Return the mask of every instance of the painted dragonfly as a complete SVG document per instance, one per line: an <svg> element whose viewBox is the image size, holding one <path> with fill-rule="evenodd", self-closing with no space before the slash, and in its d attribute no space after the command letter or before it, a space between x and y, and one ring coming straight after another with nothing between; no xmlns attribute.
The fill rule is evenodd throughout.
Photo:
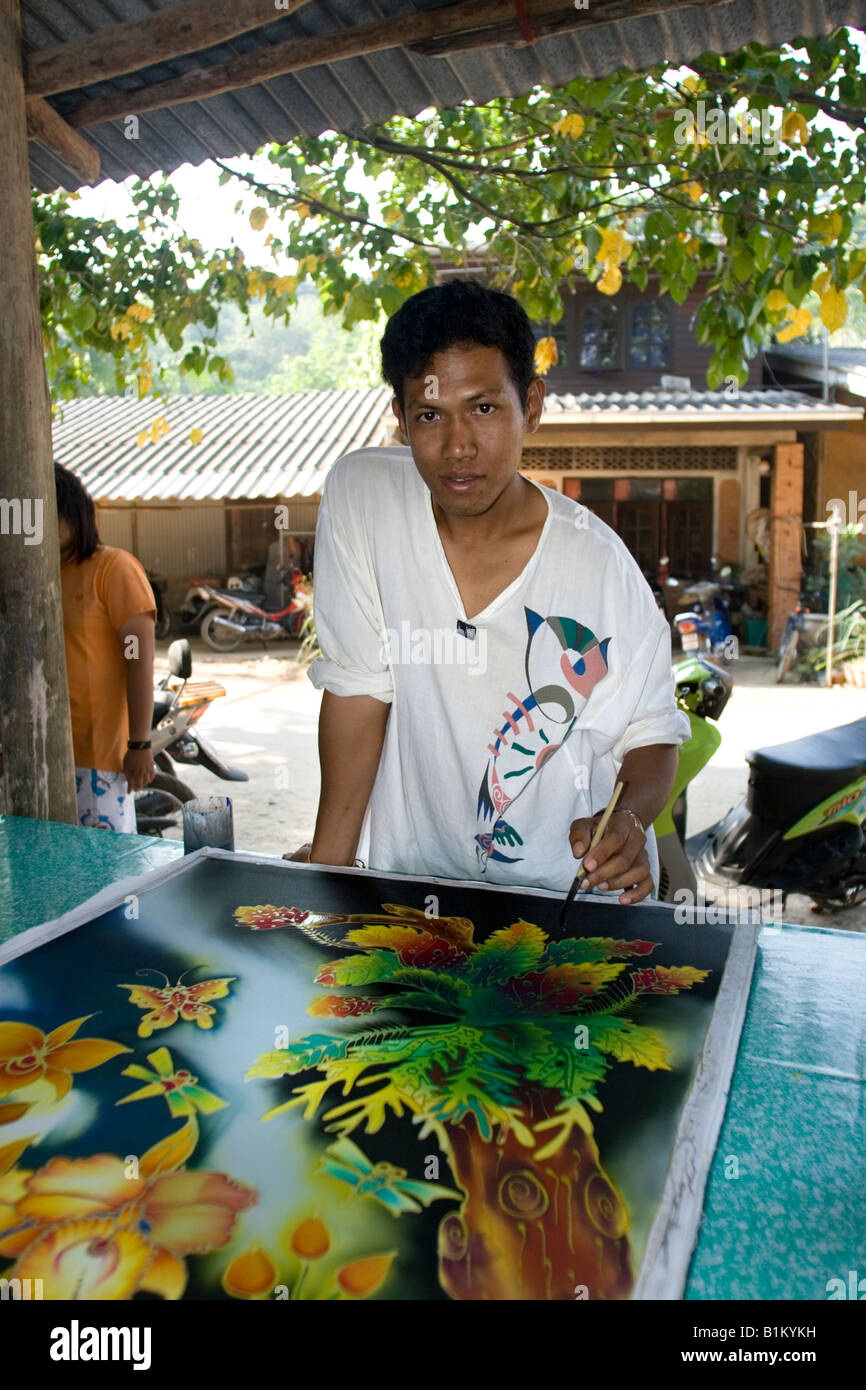
<svg viewBox="0 0 866 1390"><path fill-rule="evenodd" d="M373 1197L395 1215L411 1212L416 1213L438 1198L461 1199L463 1194L431 1181L420 1181L409 1179L405 1170L383 1161L373 1164L349 1138L343 1138L328 1146L325 1157L321 1158L319 1171L349 1185L353 1190L350 1195Z"/></svg>

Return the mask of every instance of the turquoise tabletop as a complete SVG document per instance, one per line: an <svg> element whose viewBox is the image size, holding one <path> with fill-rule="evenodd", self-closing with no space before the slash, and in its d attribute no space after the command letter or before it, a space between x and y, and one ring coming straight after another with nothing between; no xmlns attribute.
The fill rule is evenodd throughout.
<svg viewBox="0 0 866 1390"><path fill-rule="evenodd" d="M726 1112L708 1183L699 1239L692 1259L685 1295L689 1300L824 1300L851 1296L861 1280L866 1291L866 960L866 936L849 931L773 926L762 929L750 997ZM176 842L0 816L0 940L69 910L111 883L160 867L183 852Z"/></svg>
<svg viewBox="0 0 866 1390"><path fill-rule="evenodd" d="M113 882L144 873L168 863L183 852L181 843L151 837L125 834L12 816L0 816L0 943L20 931L62 915Z"/></svg>

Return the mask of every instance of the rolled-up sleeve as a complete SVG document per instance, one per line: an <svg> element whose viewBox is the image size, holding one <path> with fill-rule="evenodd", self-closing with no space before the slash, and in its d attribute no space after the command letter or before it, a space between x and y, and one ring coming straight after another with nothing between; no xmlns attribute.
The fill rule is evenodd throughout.
<svg viewBox="0 0 866 1390"><path fill-rule="evenodd" d="M368 695L387 703L392 702L394 691L393 676L386 659L387 645L384 639L384 619L372 566L362 547L353 543L338 514L345 492L332 499L329 478L318 513L314 567L314 620L321 656L311 663L308 674L314 686L340 696Z"/></svg>
<svg viewBox="0 0 866 1390"><path fill-rule="evenodd" d="M628 688L633 700L629 721L622 735L613 745L611 752L620 763L632 749L658 744L679 745L691 735L688 717L677 708L671 664L671 645L669 628L664 624L649 635L638 655Z"/></svg>

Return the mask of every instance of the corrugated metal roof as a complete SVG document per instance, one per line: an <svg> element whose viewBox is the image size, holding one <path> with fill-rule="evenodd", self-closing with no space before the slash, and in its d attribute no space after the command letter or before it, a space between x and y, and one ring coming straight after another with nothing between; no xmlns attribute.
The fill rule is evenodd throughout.
<svg viewBox="0 0 866 1390"><path fill-rule="evenodd" d="M768 355L773 359L777 358L783 361L796 361L823 366L824 352L822 343L809 343L798 344L774 345ZM866 347L833 347L828 349L828 362L831 367L855 371L866 371Z"/></svg>
<svg viewBox="0 0 866 1390"><path fill-rule="evenodd" d="M400 114L412 116L428 106L446 108L468 99L481 103L499 96L523 94L540 84L561 86L579 75L599 78L623 66L639 72L664 61L675 65L707 52L728 53L754 41L773 47L795 38L823 35L842 25L866 28L866 0L730 0L610 22L539 41L530 47L493 47L440 58L423 57L402 48L306 69L229 93L141 115L139 139L125 139L122 119L83 128L83 134L100 150L103 177L120 180L133 173L143 178L158 169L170 171L187 162L196 165L210 157L252 153L266 143L334 129L351 132ZM127 75L49 98L64 116L83 96L103 96L115 91L129 92L129 113L135 113L135 92L142 86L297 38L442 7L442 0L314 0L295 15L278 17L269 25L193 55L170 59ZM42 49L177 4L171 0L21 0L25 51ZM42 147L30 141L32 183L41 190L77 186L72 176Z"/></svg>
<svg viewBox="0 0 866 1390"><path fill-rule="evenodd" d="M619 423L631 419L644 423L662 421L676 424L736 417L738 423L767 420L781 424L789 420L804 423L861 418L862 412L856 408L833 405L793 390L739 390L730 396L724 391L669 391L660 389L634 392L551 394L546 397L542 424L601 423Z"/></svg>
<svg viewBox="0 0 866 1390"><path fill-rule="evenodd" d="M77 474L97 500L221 500L318 495L329 467L343 454L355 448L384 443L391 391L386 387L355 390L322 390L279 395L247 393L170 396L161 400L114 396L83 398L65 404L53 427L54 458ZM149 429L160 416L166 419L170 430L155 442L137 443L140 431ZM193 444L190 433L201 429L201 442Z"/></svg>
<svg viewBox="0 0 866 1390"><path fill-rule="evenodd" d="M300 392L280 395L248 393L170 396L161 400L113 396L84 398L65 404L53 428L55 459L81 477L93 497L103 500L230 500L318 495L330 466L351 449L388 443L392 438L391 390L386 388ZM766 421L803 425L862 418L862 410L814 400L796 391L751 390L729 397L723 392L650 391L546 396L542 426L592 423L604 427L628 422L684 424L734 418L739 422ZM170 428L157 442L138 443L138 436L162 416ZM190 433L201 429L201 442L193 444Z"/></svg>

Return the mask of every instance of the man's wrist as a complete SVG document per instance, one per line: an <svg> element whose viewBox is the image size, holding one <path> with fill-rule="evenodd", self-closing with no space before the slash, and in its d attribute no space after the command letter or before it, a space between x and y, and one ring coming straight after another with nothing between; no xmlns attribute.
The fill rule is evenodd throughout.
<svg viewBox="0 0 866 1390"><path fill-rule="evenodd" d="M646 828L640 815L635 811L627 807L617 806L611 815L621 814L625 814L631 817L632 821L642 834L646 835ZM602 812L596 812L596 816L603 814Z"/></svg>
<svg viewBox="0 0 866 1390"><path fill-rule="evenodd" d="M127 747L128 751L146 751L151 749L152 745L150 738L143 740L128 740Z"/></svg>

